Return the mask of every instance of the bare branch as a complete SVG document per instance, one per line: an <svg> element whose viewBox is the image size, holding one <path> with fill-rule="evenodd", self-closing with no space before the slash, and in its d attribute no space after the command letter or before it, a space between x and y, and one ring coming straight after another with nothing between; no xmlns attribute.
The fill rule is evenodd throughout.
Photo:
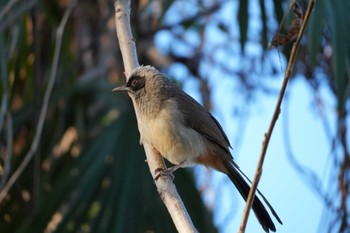
<svg viewBox="0 0 350 233"><path fill-rule="evenodd" d="M139 66L135 42L132 35L130 23L130 2L127 0L115 0L115 17L116 29L119 43L124 63L125 71L126 78L128 78L130 72L135 68Z"/></svg>
<svg viewBox="0 0 350 233"><path fill-rule="evenodd" d="M224 2L221 3L217 2L218 3L214 3L210 8L199 11L198 13L192 16L181 20L181 21L174 24L160 25L160 26L145 32L144 33L142 36L147 36L152 35L159 31L164 30L170 30L180 25L186 25L198 20L199 19L203 17L212 15L214 13L218 10L219 10L222 5Z"/></svg>
<svg viewBox="0 0 350 233"><path fill-rule="evenodd" d="M9 17L4 19L4 20L2 19L5 14L7 14L10 9L10 8L3 9L3 10L0 14L0 23L1 21L0 28L0 32L1 32L9 26L19 17L25 12L31 8L36 4L37 0L29 0L31 1L27 1L17 8L16 11L9 15ZM13 3L17 1L16 0L8 3L6 7L10 6L11 7L12 7L11 2Z"/></svg>
<svg viewBox="0 0 350 233"><path fill-rule="evenodd" d="M115 14L116 27L119 43L123 58L126 78L128 78L131 71L135 68L139 66L136 50L135 42L132 36L130 24L130 0L115 0ZM178 231L179 232L198 232L194 226L179 195L178 194L175 186L170 177L162 176L155 182L160 196L167 208ZM144 147L149 168L154 180L155 177L155 172L157 168L165 168L164 160L160 154L148 143L144 142ZM139 120L137 109L135 107L136 116Z"/></svg>
<svg viewBox="0 0 350 233"><path fill-rule="evenodd" d="M0 185L0 189L4 186L10 173L12 155L13 139L13 131L12 118L10 113L8 111L5 115L6 119L6 135L7 139L6 155L4 159L4 169L3 174L1 178Z"/></svg>
<svg viewBox="0 0 350 233"><path fill-rule="evenodd" d="M161 176L156 182L157 189L159 194L167 208L178 232L183 233L194 232L198 232L193 224L191 219L181 199L171 178L167 176ZM145 143L144 146L146 154L147 160L153 179L155 178L155 170L158 168L165 168L165 164L162 156L150 145Z"/></svg>
<svg viewBox="0 0 350 233"><path fill-rule="evenodd" d="M312 10L316 0L310 0L306 13L295 43L293 45L290 56L287 68L284 77L278 100L277 101L273 116L267 133L265 134L259 161L257 167L254 179L250 190L245 209L243 214L242 221L240 226L239 233L244 233L252 204L255 197L255 193L262 173L262 169L267 149L275 124L277 121L280 111L282 102L293 67L298 48L299 48L301 40L303 35L309 18Z"/></svg>
<svg viewBox="0 0 350 233"><path fill-rule="evenodd" d="M13 5L18 1L20 0L10 0L3 8L0 13L0 21L2 20L3 16L7 14L10 10Z"/></svg>
<svg viewBox="0 0 350 233"><path fill-rule="evenodd" d="M43 128L44 123L46 115L51 94L57 75L57 71L61 49L63 33L68 19L73 9L76 4L76 1L71 1L71 3L65 11L64 15L60 23L56 33L56 41L53 60L52 68L47 88L44 97L42 107L40 113L38 122L34 138L30 149L15 172L12 175L4 187L0 192L0 203L2 202L13 185L16 182L33 157L37 150Z"/></svg>

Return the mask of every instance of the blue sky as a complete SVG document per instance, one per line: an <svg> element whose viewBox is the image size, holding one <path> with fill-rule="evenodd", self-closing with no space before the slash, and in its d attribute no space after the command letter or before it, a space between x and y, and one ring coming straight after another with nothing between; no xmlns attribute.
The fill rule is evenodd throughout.
<svg viewBox="0 0 350 233"><path fill-rule="evenodd" d="M331 143L328 138L335 136L336 122L336 103L332 94L326 85L321 86L318 93L323 105L324 114L330 126L331 135L326 134L315 100L314 92L303 77L298 76L289 83L287 91L282 107L280 115L271 138L263 170L263 175L260 181L259 188L268 199L278 213L284 224L280 226L276 221L277 232L303 232L316 233L328 226L328 222L322 222L321 217L324 210L324 202L305 179L290 162L287 155L285 132L286 128L293 154L298 162L313 172L322 183L321 185L324 190L328 189L327 185L332 182L330 178L331 162ZM238 97L240 93L235 93L235 83L230 77L221 77L220 83L213 80L211 88L214 106L213 113L222 125L233 146L232 152L236 161L244 172L253 179L262 144L264 134L268 129L277 99L277 95L269 95L258 93L254 103L246 104ZM213 209L216 223L221 232L237 232L239 227L245 203L229 180L226 176L199 166L195 168L197 176L199 189L204 190L203 195L208 206ZM198 100L200 100L197 82L190 78L185 84L184 90ZM242 128L242 121L233 114L233 109L237 107L248 106L247 120ZM255 218L251 213L246 232L262 232L261 227ZM283 80L282 72L279 78L269 81L271 86L279 87ZM239 142L237 146L234 142Z"/></svg>
<svg viewBox="0 0 350 233"><path fill-rule="evenodd" d="M307 84L302 78L298 78L289 85L288 94L288 106L283 104L281 113L270 142L259 187L278 213L284 224L280 226L276 221L277 232L318 232L323 206L321 198L313 190L291 164L287 157L285 147L285 140L283 134L287 114L289 114L289 134L295 158L301 163L317 174L319 178L328 179L327 164L330 150L330 144L324 131L321 120L315 111L313 98ZM228 100L224 105L222 99L234 99L234 92L229 92L230 86L223 87L219 85L212 88L215 106L214 115L218 118L232 143L238 135L242 135L241 142L238 148L233 144L233 154L237 163L248 176L253 179L262 144L264 134L267 130L278 96L271 96L261 95L258 102L249 105L250 111L243 133L239 126L240 120L232 116L232 106ZM239 227L245 203L226 176L197 166L196 170L200 190L207 186L208 180L210 185L203 193L208 206L213 208L215 216L215 222L222 232L237 232ZM262 232L261 227L255 218L251 213L246 232ZM324 86L322 90L322 97L327 108L335 110L331 95ZM190 83L184 87L186 91L196 97L195 84ZM327 117L332 120L335 114L330 111ZM275 81L280 84L282 82L282 78ZM207 177L210 172L210 178Z"/></svg>
<svg viewBox="0 0 350 233"><path fill-rule="evenodd" d="M284 223L283 227L277 225L278 232L297 232L301 231L300 227L303 227L302 232L317 232L322 210L322 202L318 195L313 191L289 162L286 153L283 132L286 111L283 104L281 114L276 126L270 142L264 167L262 179L259 185L260 189L273 205ZM311 106L313 103L313 99L305 81L298 79L293 82L289 87L289 123L290 141L293 147L294 155L299 162L311 169L321 177L325 177L323 173L330 149L330 144L324 133L320 119ZM277 98L262 95L259 102L249 107L252 108L243 136L242 143L239 148L234 149L236 159L241 168L249 177L253 178L260 153L264 134L268 128ZM238 128L229 111L221 110L221 114L228 115L222 123L225 129ZM232 225L226 228L223 232L236 232L241 219L241 214L236 214ZM261 229L252 213L250 222L246 232L256 232ZM240 200L238 213L242 213L244 206L244 202ZM226 185L224 188L236 193L234 197L239 198L236 192ZM231 138L242 132L237 131L229 134ZM226 204L230 200L221 200ZM281 84L282 79L278 80Z"/></svg>
<svg viewBox="0 0 350 233"><path fill-rule="evenodd" d="M326 85L320 87L319 96L323 102L326 116L331 127L332 135L326 135L316 106L314 92L303 78L299 75L289 85L280 116L276 125L268 148L259 188L274 207L284 224L280 225L275 221L277 232L303 232L314 233L318 232L323 208L323 201L291 164L287 156L285 130L288 129L288 135L293 154L298 162L314 172L323 182L323 189L329 182L331 145L328 137L335 135L335 102ZM268 129L277 99L277 95L269 95L259 92L254 94L255 100L250 103L246 103L242 95L241 87L234 77L229 77L224 73L207 63L202 64L201 69L208 81L212 92L213 109L212 113L219 121L230 139L233 148L232 152L237 162L246 175L253 179L260 153L264 134ZM195 172L198 178L198 185L209 208L213 209L216 223L222 233L237 232L239 227L245 203L227 177L216 172L210 171L203 167L196 167ZM219 13L212 17L207 26L206 33L206 45L202 48L205 52L216 51L213 55L217 61L225 63L234 69L238 69L242 66L251 66L248 60L244 60L240 55L238 24L235 20L237 9L237 2L228 2ZM186 44L174 43L174 39L170 33L162 32L156 36L156 44L161 52L166 53L175 48L177 53L184 54L191 54L199 41L198 34L194 31L188 30L180 34L190 43ZM267 86L279 90L282 82L286 63L285 59L279 57L277 50L271 50L268 55L273 66L277 67L280 72L272 77L266 77L265 64L261 67L261 73L254 73L256 80ZM188 78L189 74L181 65L173 65L168 72L172 77L178 77L184 84L184 90L196 99L200 100L197 81L192 78ZM191 4L195 5L196 1L178 4L166 17L166 23L176 22L184 16L193 14L197 11ZM260 15L256 0L251 0L250 5L250 21L248 37L253 38L259 37L261 26L259 21ZM259 46L259 42L252 39L245 48L245 52L253 56L260 56L262 50ZM253 213L250 216L246 232L263 232ZM229 28L229 37L224 33L220 33L216 26L217 20L224 21ZM243 120L234 114L235 109L240 109L246 114ZM220 43L224 43L228 42L227 46L220 50L211 50ZM273 21L268 14L269 25L273 28L278 27L278 23ZM266 7L272 7L271 2L266 1ZM268 13L274 11L268 8Z"/></svg>

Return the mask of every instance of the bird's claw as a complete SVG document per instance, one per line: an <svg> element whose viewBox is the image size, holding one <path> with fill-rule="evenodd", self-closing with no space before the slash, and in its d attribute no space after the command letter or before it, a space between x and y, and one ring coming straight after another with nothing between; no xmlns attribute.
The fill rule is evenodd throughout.
<svg viewBox="0 0 350 233"><path fill-rule="evenodd" d="M174 169L170 168L166 169L168 168L159 168L155 169L155 175L154 180L156 180L156 181L162 176L169 176L173 181L175 177L173 174Z"/></svg>

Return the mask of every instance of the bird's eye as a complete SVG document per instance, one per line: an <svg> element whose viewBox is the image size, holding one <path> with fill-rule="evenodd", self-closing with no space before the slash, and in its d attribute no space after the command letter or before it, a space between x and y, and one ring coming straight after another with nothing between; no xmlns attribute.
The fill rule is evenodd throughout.
<svg viewBox="0 0 350 233"><path fill-rule="evenodd" d="M131 86L132 87L136 87L138 82L137 78L136 80L135 78L133 81L132 79Z"/></svg>
<svg viewBox="0 0 350 233"><path fill-rule="evenodd" d="M145 79L141 77L137 76L133 76L135 77L131 77L127 85L128 86L132 89L131 90L135 91L139 90L143 88L145 84Z"/></svg>

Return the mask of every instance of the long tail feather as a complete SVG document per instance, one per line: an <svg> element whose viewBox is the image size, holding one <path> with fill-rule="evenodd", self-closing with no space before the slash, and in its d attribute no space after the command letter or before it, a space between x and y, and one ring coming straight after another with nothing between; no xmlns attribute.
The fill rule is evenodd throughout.
<svg viewBox="0 0 350 233"><path fill-rule="evenodd" d="M250 189L250 187L244 178L240 173L238 169L231 163L229 162L225 162L225 166L228 171L227 175L236 187L239 192L246 202ZM276 230L275 226L270 216L265 207L257 196L255 196L252 206L252 208L258 220L262 226L265 231L265 232L269 232L269 230L275 232ZM277 219L281 224L281 222L277 215Z"/></svg>

